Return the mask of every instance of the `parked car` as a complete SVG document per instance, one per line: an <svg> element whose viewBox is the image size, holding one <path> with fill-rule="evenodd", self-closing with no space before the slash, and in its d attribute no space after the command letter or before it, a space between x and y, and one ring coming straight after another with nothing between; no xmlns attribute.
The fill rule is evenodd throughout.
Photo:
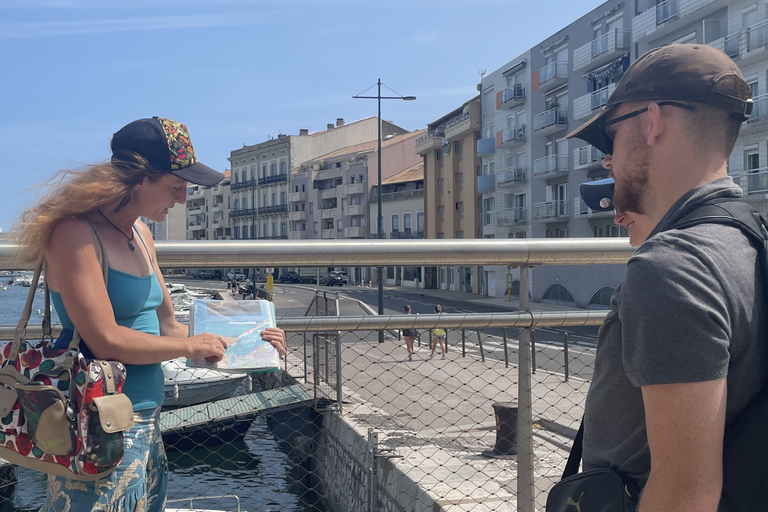
<svg viewBox="0 0 768 512"><path fill-rule="evenodd" d="M217 269L215 269L210 271L210 279L222 280L222 274L221 270Z"/></svg>
<svg viewBox="0 0 768 512"><path fill-rule="evenodd" d="M227 280L230 281L234 278L238 281L243 281L245 280L247 276L245 274L241 273L237 273L233 271L229 271L227 275Z"/></svg>
<svg viewBox="0 0 768 512"><path fill-rule="evenodd" d="M304 276L300 276L300 281L301 283L312 284L316 284L317 282L317 276L307 275L302 275Z"/></svg>
<svg viewBox="0 0 768 512"><path fill-rule="evenodd" d="M339 274L334 272L330 272L330 273L322 277L321 278L321 284L328 286L335 286L333 285L343 286L344 284L343 277Z"/></svg>
<svg viewBox="0 0 768 512"><path fill-rule="evenodd" d="M301 276L297 272L289 271L282 274L279 279L279 283L301 283Z"/></svg>
<svg viewBox="0 0 768 512"><path fill-rule="evenodd" d="M343 285L349 285L349 278L347 272L343 271L333 271L333 273L335 273L341 276L343 280Z"/></svg>

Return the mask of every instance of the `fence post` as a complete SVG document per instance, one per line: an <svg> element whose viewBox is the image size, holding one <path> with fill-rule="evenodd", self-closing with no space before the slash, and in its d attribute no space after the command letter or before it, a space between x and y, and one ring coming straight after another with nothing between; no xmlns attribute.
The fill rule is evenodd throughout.
<svg viewBox="0 0 768 512"><path fill-rule="evenodd" d="M303 359L304 375L305 383L308 383L308 366L307 362L308 358L307 347L307 334L305 330L302 334L303 334Z"/></svg>
<svg viewBox="0 0 768 512"><path fill-rule="evenodd" d="M461 330L462 354L462 358L466 356L465 335L465 330L463 327Z"/></svg>
<svg viewBox="0 0 768 512"><path fill-rule="evenodd" d="M341 350L342 346L341 339L341 334L339 333L336 338L336 374L337 396L338 410L339 414L342 414L343 397L342 386L342 369Z"/></svg>
<svg viewBox="0 0 768 512"><path fill-rule="evenodd" d="M378 482L378 459L377 455L378 447L378 435L371 426L368 430L368 440L370 448L371 457L369 471L370 484L368 490L368 508L369 512L376 512L377 508Z"/></svg>
<svg viewBox="0 0 768 512"><path fill-rule="evenodd" d="M531 348L530 341L532 328L525 328L520 331L520 344L518 374L518 449L517 512L535 512L535 496L533 454L532 421L532 407ZM529 295L528 268L521 266L520 279L520 310L530 314Z"/></svg>
<svg viewBox="0 0 768 512"><path fill-rule="evenodd" d="M536 358L535 335L535 330L531 329L530 335L531 353L531 362L532 374L536 374Z"/></svg>
<svg viewBox="0 0 768 512"><path fill-rule="evenodd" d="M477 334L479 349L480 349L481 359L482 362L485 362L485 358L480 331L479 328L476 332Z"/></svg>
<svg viewBox="0 0 768 512"><path fill-rule="evenodd" d="M503 338L504 354L505 368L508 368L509 366L508 350L507 331L506 327L504 328L503 329Z"/></svg>
<svg viewBox="0 0 768 512"><path fill-rule="evenodd" d="M569 352L568 337L568 333L564 333L564 367L565 381L568 381L569 377Z"/></svg>

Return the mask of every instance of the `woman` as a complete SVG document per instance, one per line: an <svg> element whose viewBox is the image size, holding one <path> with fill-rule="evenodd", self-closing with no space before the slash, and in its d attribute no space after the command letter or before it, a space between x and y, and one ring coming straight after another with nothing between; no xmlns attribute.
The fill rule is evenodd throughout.
<svg viewBox="0 0 768 512"><path fill-rule="evenodd" d="M432 330L432 344L431 348L430 359L433 357L436 351L437 344L439 343L441 349L442 355L441 359L445 359L446 355L446 348L445 344L446 332L443 328L436 328ZM434 312L437 314L442 314L442 310L441 305L434 305Z"/></svg>
<svg viewBox="0 0 768 512"><path fill-rule="evenodd" d="M405 340L408 353L408 361L412 361L412 357L415 338L417 335L417 331L414 329L407 328L409 329L403 329L402 333ZM411 314L411 306L407 304L403 306L405 314Z"/></svg>
<svg viewBox="0 0 768 512"><path fill-rule="evenodd" d="M76 482L49 475L48 498L41 511L90 511L95 509L163 511L167 485L167 464L159 428L159 413L163 400L162 361L180 357L221 360L227 346L223 337L205 332L189 337L188 328L175 320L172 302L158 265L150 229L138 217L161 221L175 204L185 202L187 182L208 186L215 185L224 176L197 161L185 125L167 119L155 118L133 121L113 135L111 161L67 174L46 197L21 215L21 243L25 260L33 261L44 253L50 294L64 328L56 346L67 347L75 325L83 340L80 346L86 356L120 361L128 368L123 393L131 399L136 419L135 427L125 433L126 452L119 467L107 477L95 482ZM285 354L285 335L281 329L268 329L263 337ZM109 278L106 286L102 275L100 251L93 229L102 241L109 265Z"/></svg>

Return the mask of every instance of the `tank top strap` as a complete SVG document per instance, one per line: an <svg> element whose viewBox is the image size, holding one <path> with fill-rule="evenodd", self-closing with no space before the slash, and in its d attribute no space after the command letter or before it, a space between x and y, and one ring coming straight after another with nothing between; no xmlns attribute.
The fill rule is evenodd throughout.
<svg viewBox="0 0 768 512"><path fill-rule="evenodd" d="M151 254L148 249L148 248L141 235L139 231L134 224L133 227L134 230L138 236L143 245L152 265L154 265Z"/></svg>

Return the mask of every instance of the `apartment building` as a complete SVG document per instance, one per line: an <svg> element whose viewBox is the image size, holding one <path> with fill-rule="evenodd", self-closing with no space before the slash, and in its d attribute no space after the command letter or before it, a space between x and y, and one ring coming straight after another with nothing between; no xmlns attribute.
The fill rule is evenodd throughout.
<svg viewBox="0 0 768 512"><path fill-rule="evenodd" d="M752 117L742 125L740 135L729 162L729 173L743 189L745 199L764 215L768 214L768 52L768 6L765 2L724 0L667 0L660 2L637 0L632 25L632 41L635 47L637 56L652 48L676 42L707 44L722 50L734 60L752 89L755 104Z"/></svg>
<svg viewBox="0 0 768 512"><path fill-rule="evenodd" d="M377 232L376 218L369 215L370 187L378 183L378 138L371 141L346 147L307 161L291 176L290 219L290 239L361 239L375 236ZM423 130L396 135L390 133L384 136L381 145L382 181L420 162L414 150L416 139L424 134ZM345 268L351 280L355 282L376 280L368 268Z"/></svg>
<svg viewBox="0 0 768 512"><path fill-rule="evenodd" d="M227 170L224 178L220 183L212 187L191 184L187 187L186 208L186 240L223 240L232 238L230 189L231 185L231 172ZM170 214L167 220L171 219Z"/></svg>
<svg viewBox="0 0 768 512"><path fill-rule="evenodd" d="M396 174L382 181L382 225L385 238L396 240L419 239L424 238L424 181L423 162L419 163ZM424 267L386 267L385 284L417 288L423 288ZM371 188L369 203L369 218L376 219L378 215L378 184Z"/></svg>
<svg viewBox="0 0 768 512"><path fill-rule="evenodd" d="M298 168L302 163L338 149L377 139L378 121L376 117L369 117L362 120L346 124L342 118L337 118L336 123L329 123L326 130L310 134L307 129L301 129L299 135L280 134L274 139L232 151L229 158L232 168L232 226L234 239L289 239L289 200L291 171ZM382 120L382 136L403 134L409 131Z"/></svg>
<svg viewBox="0 0 768 512"><path fill-rule="evenodd" d="M477 141L481 134L481 99L478 95L453 111L428 125L427 132L416 141L416 152L423 158L424 172L424 238L438 239L447 238L476 238L484 236L481 226L481 195L478 191L478 186L483 186L485 176L481 176L481 162L477 152ZM478 267L426 267L424 274L424 286L428 288L480 293L482 289L482 269Z"/></svg>

